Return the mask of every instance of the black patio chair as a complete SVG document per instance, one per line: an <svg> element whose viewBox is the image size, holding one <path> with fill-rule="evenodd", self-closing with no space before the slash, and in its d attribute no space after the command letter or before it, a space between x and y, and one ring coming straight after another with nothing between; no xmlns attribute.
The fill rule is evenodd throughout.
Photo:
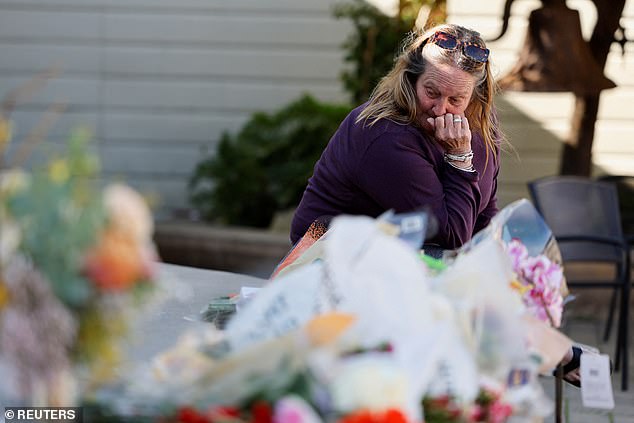
<svg viewBox="0 0 634 423"><path fill-rule="evenodd" d="M597 178L597 180L614 184L617 190L619 202L622 228L625 236L631 248L634 247L634 175L604 175Z"/></svg>
<svg viewBox="0 0 634 423"><path fill-rule="evenodd" d="M630 248L630 264L632 264L632 253L634 249L634 176L622 175L603 175L597 178L598 181L607 182L613 184L616 188L619 201L619 208L621 219L621 224L624 236ZM608 341L613 318L613 313L616 303L618 290L615 289L612 296L611 301L610 315L604 336L604 340Z"/></svg>
<svg viewBox="0 0 634 423"><path fill-rule="evenodd" d="M551 229L561 251L565 274L566 264L577 263L607 263L615 266L614 279L600 280L586 280L572 279L566 274L569 288L608 288L618 290L621 299L619 308L617 336L615 354L615 369L619 371L622 358L622 391L628 390L628 328L630 293L630 259L629 248L622 231L617 192L615 186L609 183L576 176L552 176L539 179L528 183L529 191L535 206ZM612 319L608 316L608 326Z"/></svg>

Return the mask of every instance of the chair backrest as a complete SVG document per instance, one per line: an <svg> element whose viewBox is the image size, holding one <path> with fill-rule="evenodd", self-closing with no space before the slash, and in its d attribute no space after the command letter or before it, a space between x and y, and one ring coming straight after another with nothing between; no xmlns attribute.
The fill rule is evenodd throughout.
<svg viewBox="0 0 634 423"><path fill-rule="evenodd" d="M624 239L620 220L618 196L615 187L611 184L577 176L551 176L529 182L529 191L535 206L551 229L560 246L564 261L571 260L609 261L618 262L623 261L623 247Z"/></svg>
<svg viewBox="0 0 634 423"><path fill-rule="evenodd" d="M634 235L634 175L605 175L597 178L597 180L614 184L616 188L619 200L621 218L623 231L626 236L633 237Z"/></svg>

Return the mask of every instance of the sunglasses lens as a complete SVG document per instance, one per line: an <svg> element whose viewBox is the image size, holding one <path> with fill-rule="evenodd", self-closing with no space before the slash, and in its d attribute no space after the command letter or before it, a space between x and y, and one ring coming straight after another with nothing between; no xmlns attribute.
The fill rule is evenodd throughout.
<svg viewBox="0 0 634 423"><path fill-rule="evenodd" d="M487 62L489 54L489 50L476 45L468 45L464 47L464 54L468 57L478 62Z"/></svg>
<svg viewBox="0 0 634 423"><path fill-rule="evenodd" d="M442 32L437 32L434 37L433 42L442 48L450 50L455 49L457 45L457 39L453 36L449 34Z"/></svg>
<svg viewBox="0 0 634 423"><path fill-rule="evenodd" d="M461 45L463 54L472 60L483 63L488 61L489 50L476 44L468 43L465 42L459 43L456 37L450 34L438 30L429 40L433 43L446 50L453 50L457 48L460 43Z"/></svg>

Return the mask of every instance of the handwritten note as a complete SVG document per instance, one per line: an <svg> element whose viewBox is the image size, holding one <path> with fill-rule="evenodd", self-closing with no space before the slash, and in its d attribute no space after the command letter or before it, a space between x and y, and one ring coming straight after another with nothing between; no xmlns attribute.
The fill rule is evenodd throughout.
<svg viewBox="0 0 634 423"><path fill-rule="evenodd" d="M582 398L582 402L585 407L605 409L614 409L614 400L610 374L609 356L602 354L583 353L580 358L581 390Z"/></svg>
<svg viewBox="0 0 634 423"><path fill-rule="evenodd" d="M329 279L324 276L323 263L318 262L306 265L274 281L258 292L227 325L226 336L232 350L238 350L255 343L283 335L306 324L310 319L319 314L334 308L332 302L340 296L333 291L335 287Z"/></svg>

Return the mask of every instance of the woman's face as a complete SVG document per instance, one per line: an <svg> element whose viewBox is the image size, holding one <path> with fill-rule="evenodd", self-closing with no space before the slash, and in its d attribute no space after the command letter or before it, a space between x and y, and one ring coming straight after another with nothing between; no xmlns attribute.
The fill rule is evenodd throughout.
<svg viewBox="0 0 634 423"><path fill-rule="evenodd" d="M424 73L420 75L415 85L421 122L425 122L428 117L435 118L450 113L456 115L463 115L471 99L475 86L475 77L468 73L460 69L448 64L433 64L428 62Z"/></svg>

